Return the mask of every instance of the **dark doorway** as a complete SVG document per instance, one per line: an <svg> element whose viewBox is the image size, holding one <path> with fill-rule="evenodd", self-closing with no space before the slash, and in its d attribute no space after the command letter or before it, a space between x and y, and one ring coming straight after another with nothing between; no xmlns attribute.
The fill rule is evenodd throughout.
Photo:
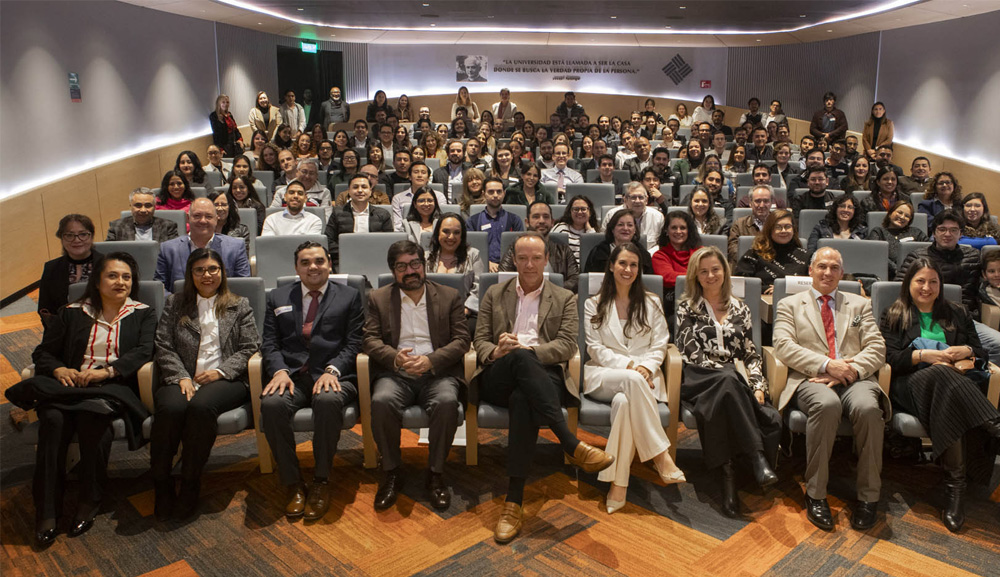
<svg viewBox="0 0 1000 577"><path fill-rule="evenodd" d="M343 52L320 50L315 53L307 53L298 48L277 46L278 82L281 93L276 100L276 106L283 100L283 93L290 89L295 92L297 103L305 106L304 93L307 88L312 92L312 104L308 111L307 131L313 124L322 122L320 108L323 101L329 98L330 87L337 86L346 94L343 56Z"/></svg>

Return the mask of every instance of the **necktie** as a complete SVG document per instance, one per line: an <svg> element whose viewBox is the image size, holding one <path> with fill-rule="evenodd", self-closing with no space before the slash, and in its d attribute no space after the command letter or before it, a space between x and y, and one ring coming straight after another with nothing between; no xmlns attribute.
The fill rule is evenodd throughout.
<svg viewBox="0 0 1000 577"><path fill-rule="evenodd" d="M829 349L829 356L832 360L836 358L836 344L835 325L832 311L828 303L833 299L828 295L824 295L820 297L822 301L821 310L821 315L824 326L827 341Z"/></svg>
<svg viewBox="0 0 1000 577"><path fill-rule="evenodd" d="M565 176L563 170L559 170L558 173L557 185L557 189L561 191L565 189Z"/></svg>
<svg viewBox="0 0 1000 577"><path fill-rule="evenodd" d="M308 291L308 296L312 298L302 328L302 334L307 343L310 341L314 320L318 310L319 301L321 297L321 294L319 290Z"/></svg>

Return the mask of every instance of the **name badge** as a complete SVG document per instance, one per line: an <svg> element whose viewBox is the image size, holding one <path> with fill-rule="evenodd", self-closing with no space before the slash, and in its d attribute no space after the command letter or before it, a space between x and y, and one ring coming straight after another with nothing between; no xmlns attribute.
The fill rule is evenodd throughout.
<svg viewBox="0 0 1000 577"><path fill-rule="evenodd" d="M274 314L277 316L280 315L290 312L294 309L291 305L286 305L288 306L283 306L275 308Z"/></svg>
<svg viewBox="0 0 1000 577"><path fill-rule="evenodd" d="M480 228L481 231L486 231L490 229L492 225L491 223L485 223L487 224L483 224Z"/></svg>

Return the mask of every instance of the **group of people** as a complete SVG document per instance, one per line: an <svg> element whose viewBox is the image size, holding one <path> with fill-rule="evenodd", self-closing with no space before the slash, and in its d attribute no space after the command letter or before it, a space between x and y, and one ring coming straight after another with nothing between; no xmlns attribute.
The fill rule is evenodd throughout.
<svg viewBox="0 0 1000 577"><path fill-rule="evenodd" d="M529 124L504 89L499 102L481 112L462 90L451 113L455 119L491 116L477 136L450 129L445 146L423 107L415 119L442 158L434 171L390 126L389 119L411 120L408 98L393 111L381 90L368 110L379 134L363 164L353 146L370 138L365 120L343 144L322 139L317 149L272 146L282 118L301 123L315 112L347 122L351 114L334 87L330 100L307 114L288 93L280 110L262 92L251 115L252 149L240 155L226 96L217 101L207 166L191 151L182 152L157 191L139 187L129 194L130 215L111 222L106 240L152 240L161 244L155 276L170 294L160 319L138 298L138 263L126 253L103 254L94 245L95 225L86 215L67 215L58 227L64 255L45 264L38 303L46 334L33 355L37 374L6 392L12 402L37 408L41 423L34 486L37 543L53 543L62 509L66 449L75 434L81 443L81 499L68 533L79 536L94 524L116 418L123 419L132 449L142 445L141 424L148 415L137 396L136 372L148 360L160 367L150 450L158 519L188 518L197 510L201 475L216 437L216 416L248 402L247 360L259 350L265 363L261 424L288 493L286 516L321 519L329 509L331 473L345 407L358 399L356 357L362 351L372 357L372 428L384 473L374 500L377 510L394 506L402 481L399 433L404 408L419 403L431 417L426 487L432 507L447 509L452 496L443 472L463 400L462 357L472 346L480 362L474 379L479 399L509 409L508 495L494 534L501 544L514 539L522 527L524 490L540 425L550 427L569 461L611 483L605 506L610 514L624 507L632 459L652 462L664 484L684 482L658 418L657 403L667 400L663 364L671 336L684 360L681 398L696 416L706 464L721 471L724 514L739 516L734 467L745 462L762 488L772 484L784 410L795 407L807 414L806 516L821 529L834 525L826 499L829 457L841 418L850 418L859 455L857 502L850 522L861 531L874 525L879 497L883 429L893 407L915 415L929 432L946 474L945 525L954 532L962 527L968 461L992 455L988 439L1000 437L1000 416L981 393L987 360L1000 360L1000 334L977 321L979 302L1000 303L1000 251L980 256L979 247L998 237L982 193L963 195L954 174L930 174L930 161L918 157L908 178L891 163L891 126L879 102L860 151L845 145L846 122L830 94L813 120L813 136L800 144L806 170L797 173L787 141L770 148L771 124L788 129L778 100L763 114L753 99L735 134L748 122L754 146L733 145L727 165L708 149L726 127L710 96L688 117L683 103L665 124L652 99L626 123L602 115L595 126L570 92L549 120L562 131L527 148L544 128ZM327 243L303 242L294 253L298 281L269 292L263 335L258 335L249 303L227 289L227 278L249 276L249 225L260 235L326 234ZM816 249L818 238L887 239L893 276L904 282L898 299L878 323L867 300L838 289L846 268L837 250ZM772 329L776 357L790 368L786 386L767 384L747 305L731 294L731 276L758 277L768 293L777 278L809 274L813 288L777 303ZM408 233L386 255L395 283L365 294L328 279L339 267L339 235L391 231ZM612 406L612 426L605 451L577 440L561 409L578 403L580 394ZM574 143L589 141L594 180L614 186L616 205L603 214L587 195L564 195L587 171ZM315 473L306 485L297 461L292 418L305 406L313 409ZM583 322L587 356L582 384L570 380L568 366ZM602 273L601 286L577 315L579 273ZM803 248L797 228L801 209L828 209ZM710 128L693 134L672 171L672 138L697 122ZM515 278L480 291L480 275L484 272L515 271ZM863 200L827 189L834 176L870 195ZM426 273L462 274L461 291L427 280ZM736 199L734 173L753 173L751 192ZM887 398L873 376L888 362L894 383ZM900 243L929 238L934 242L900 260ZM469 231L487 232L487 255L469 244ZM645 289L643 274L662 277L663 298ZM944 300L944 283L963 287L962 304ZM726 251L702 244L702 235L728 235ZM185 211L183 226L155 215L156 209ZM275 171L273 191L253 176L254 169ZM85 297L69 303L69 285L86 281ZM524 231L505 253L499 241L506 231ZM868 231L865 213L886 211L882 224ZM900 183L926 194L915 210ZM180 484L172 477L173 457L183 445ZM584 253L582 238L598 231L604 240ZM257 223L240 223L237 208L254 208ZM504 208L504 203L527 206L527 222ZM918 211L930 216L929 231L913 226ZM372 158L392 152L393 174ZM788 188L784 200L770 184L775 174ZM206 173L220 171L224 187L210 187ZM754 236L750 249L739 255L739 238ZM545 271L562 275L562 287L544 279ZM631 181L614 180L621 166L630 171ZM649 150L661 123L663 145ZM751 208L749 216L733 218L736 206ZM698 185L679 199L680 184ZM557 223L551 206L566 204ZM680 276L686 277L683 294L674 290Z"/></svg>

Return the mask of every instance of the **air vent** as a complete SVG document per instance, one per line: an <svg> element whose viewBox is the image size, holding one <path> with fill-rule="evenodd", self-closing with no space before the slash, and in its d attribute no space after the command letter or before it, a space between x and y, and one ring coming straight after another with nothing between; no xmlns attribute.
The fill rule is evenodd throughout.
<svg viewBox="0 0 1000 577"><path fill-rule="evenodd" d="M420 14L420 17L423 18L439 18L440 16L436 14Z"/></svg>

